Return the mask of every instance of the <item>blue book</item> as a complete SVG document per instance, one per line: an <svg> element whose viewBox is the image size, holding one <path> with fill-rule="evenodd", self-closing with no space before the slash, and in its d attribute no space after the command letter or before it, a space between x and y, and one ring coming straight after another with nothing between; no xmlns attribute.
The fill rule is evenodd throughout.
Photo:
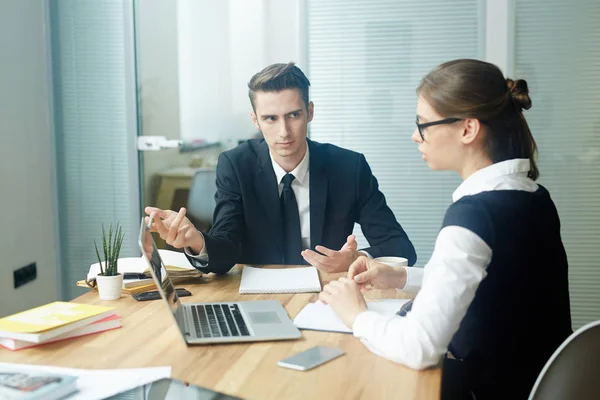
<svg viewBox="0 0 600 400"><path fill-rule="evenodd" d="M39 399L50 400L61 399L77 390L76 384L77 376L63 375L41 372L30 372L20 371L16 372L0 367L0 399L4 399L11 400L15 399L22 400Z"/></svg>

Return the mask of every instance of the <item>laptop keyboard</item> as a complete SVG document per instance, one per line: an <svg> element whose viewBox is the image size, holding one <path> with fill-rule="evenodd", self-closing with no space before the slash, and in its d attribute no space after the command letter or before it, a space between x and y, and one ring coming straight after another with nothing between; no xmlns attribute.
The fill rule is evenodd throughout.
<svg viewBox="0 0 600 400"><path fill-rule="evenodd" d="M197 337L201 338L222 337L250 336L248 329L240 311L238 304L208 304L204 305L191 305L193 321Z"/></svg>

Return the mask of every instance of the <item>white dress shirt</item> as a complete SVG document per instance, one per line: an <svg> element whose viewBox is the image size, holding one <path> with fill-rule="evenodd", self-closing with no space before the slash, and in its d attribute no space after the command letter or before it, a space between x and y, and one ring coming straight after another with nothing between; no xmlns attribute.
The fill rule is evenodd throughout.
<svg viewBox="0 0 600 400"><path fill-rule="evenodd" d="M307 145L305 156L294 170L290 172L295 178L292 182L291 186L295 196L298 207L300 222L302 249L306 249L310 248L310 212L309 183L310 178L309 165L309 150ZM272 164L277 179L279 196L281 196L283 189L282 179L287 173L273 158L270 153Z"/></svg>
<svg viewBox="0 0 600 400"><path fill-rule="evenodd" d="M479 285L486 275L486 270L492 258L492 250L480 237L471 231L459 226L446 226L439 232L431 258L424 268L406 267L407 281L402 291L417 294L411 310L405 317L393 316L384 316L372 311L366 311L358 315L353 324L353 332L371 351L383 357L419 370L437 364L444 354L465 315ZM520 190L534 193L539 186L527 176L530 166L529 159L515 159L497 163L480 170L470 176L453 193L454 203L464 196L492 190Z"/></svg>

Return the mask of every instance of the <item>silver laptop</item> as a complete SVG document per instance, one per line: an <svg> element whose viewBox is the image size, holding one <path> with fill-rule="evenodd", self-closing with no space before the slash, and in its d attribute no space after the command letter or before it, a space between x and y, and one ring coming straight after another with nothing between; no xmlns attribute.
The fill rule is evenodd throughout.
<svg viewBox="0 0 600 400"><path fill-rule="evenodd" d="M188 344L198 344L260 341L294 339L299 338L301 333L292 322L279 301L271 300L263 300L232 302L204 303L182 304L179 299L149 230L152 218L147 226L142 217L139 240L139 244L143 257L148 263L153 278L160 294L174 318L184 340Z"/></svg>

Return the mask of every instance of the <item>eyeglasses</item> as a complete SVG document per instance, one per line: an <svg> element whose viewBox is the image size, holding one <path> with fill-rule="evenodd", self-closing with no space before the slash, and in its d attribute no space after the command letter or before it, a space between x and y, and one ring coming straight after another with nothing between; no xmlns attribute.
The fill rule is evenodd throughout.
<svg viewBox="0 0 600 400"><path fill-rule="evenodd" d="M441 120L424 123L420 124L417 116L416 121L416 125L419 131L421 138L423 141L425 140L424 135L424 130L428 127L437 125L448 124L454 123L463 120L460 118L446 118Z"/></svg>

